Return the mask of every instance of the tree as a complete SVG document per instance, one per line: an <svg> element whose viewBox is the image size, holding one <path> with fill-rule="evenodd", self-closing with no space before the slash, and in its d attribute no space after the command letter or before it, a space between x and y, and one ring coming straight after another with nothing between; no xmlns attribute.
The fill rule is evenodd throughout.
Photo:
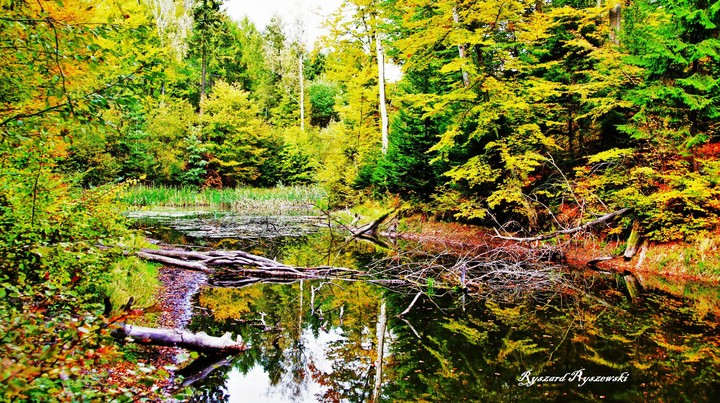
<svg viewBox="0 0 720 403"><path fill-rule="evenodd" d="M337 86L322 80L318 80L310 84L309 89L309 97L311 106L310 115L310 121L311 125L323 128L327 127L332 120L338 120L338 115L335 109L336 97L340 94Z"/></svg>
<svg viewBox="0 0 720 403"><path fill-rule="evenodd" d="M219 80L214 86L210 95L201 105L204 112L200 120L203 139L207 146L210 157L208 167L218 172L222 179L222 184L226 186L255 183L260 177L261 167L269 156L268 147L270 140L270 133L267 127L259 116L260 111L256 104L251 101L248 93L244 91L236 84L229 84Z"/></svg>
<svg viewBox="0 0 720 403"><path fill-rule="evenodd" d="M193 17L193 34L190 41L190 51L191 55L198 55L200 59L201 69L200 96L200 102L206 97L207 82L207 76L208 64L216 57L220 42L223 36L227 35L227 26L225 22L226 16L219 10L224 0L202 0L196 3L192 11Z"/></svg>
<svg viewBox="0 0 720 403"><path fill-rule="evenodd" d="M382 43L383 27L382 4L374 0L346 1L335 14L331 23L331 51L326 62L328 79L341 83L345 94L348 112L342 118L349 124L363 131L379 130L381 134L380 142L382 151L387 152L389 119L387 114L386 86L384 74L384 61L385 53ZM352 72L350 81L347 77L349 68Z"/></svg>
<svg viewBox="0 0 720 403"><path fill-rule="evenodd" d="M720 206L717 202L720 191L720 183L715 179L719 168L716 155L702 151L707 144L712 151L712 143L718 142L718 105L720 90L717 79L720 57L717 50L720 45L716 36L720 18L718 8L701 1L665 2L638 1L624 9L624 23L619 44L626 54L623 70L633 72L633 86L623 93L624 100L630 104L633 112L628 123L617 125L630 147L614 148L591 157L587 166L580 169L585 189L603 200L619 206L635 207L638 218L642 221L645 235L654 240L684 239L701 230L716 228L720 221Z"/></svg>

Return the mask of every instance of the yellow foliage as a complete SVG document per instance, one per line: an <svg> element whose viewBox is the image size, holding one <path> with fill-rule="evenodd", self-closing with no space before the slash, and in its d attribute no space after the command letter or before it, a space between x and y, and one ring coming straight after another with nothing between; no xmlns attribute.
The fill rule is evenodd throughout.
<svg viewBox="0 0 720 403"><path fill-rule="evenodd" d="M242 289L222 288L206 288L200 291L199 300L200 305L209 309L213 312L214 320L221 321L232 319L241 319L245 314L250 313L250 304L262 296L262 290L258 287L250 287Z"/></svg>

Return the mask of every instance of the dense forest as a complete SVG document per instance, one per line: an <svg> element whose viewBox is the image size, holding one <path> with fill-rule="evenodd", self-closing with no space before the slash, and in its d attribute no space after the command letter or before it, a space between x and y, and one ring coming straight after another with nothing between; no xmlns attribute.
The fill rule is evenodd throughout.
<svg viewBox="0 0 720 403"><path fill-rule="evenodd" d="M491 0L347 0L327 20L328 34L313 44L303 43L303 24L274 18L265 28L229 18L220 0L54 1L1 0L0 23L0 341L0 391L8 398L69 400L81 391L88 400L122 396L130 391L103 386L102 364L123 358L109 334L112 325L133 313L120 308L129 295L122 292L128 278L146 276L155 269L126 252L142 245L142 237L129 229L118 196L134 185L204 188L264 187L316 184L328 190L328 207L346 207L372 199L402 205L406 214L422 213L440 220L458 220L527 235L568 228L617 210L629 209L612 231L625 238L633 228L644 238L656 242L690 241L717 230L720 219L720 29L720 1ZM385 71L389 64L402 68L400 77L388 77Z"/></svg>

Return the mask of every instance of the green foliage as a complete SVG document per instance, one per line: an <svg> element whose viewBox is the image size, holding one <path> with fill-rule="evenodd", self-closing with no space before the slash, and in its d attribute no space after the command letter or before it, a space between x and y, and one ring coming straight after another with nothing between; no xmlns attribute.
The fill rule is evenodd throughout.
<svg viewBox="0 0 720 403"><path fill-rule="evenodd" d="M72 399L76 396L103 400L111 398L130 399L131 390L101 387L104 374L95 368L118 358L110 332L108 318L101 317L103 297L111 297L116 289L110 286L111 273L108 267L137 267L122 252L137 246L120 213L122 207L116 199L121 187L109 185L88 190L81 189L53 171L46 156L39 161L32 156L33 147L20 147L9 156L6 149L0 161L0 222L2 226L0 237L0 266L2 270L0 290L0 330L3 335L0 353L2 364L0 393L6 398L16 400ZM24 160L27 165L18 169L17 160ZM134 277L139 278L135 271L125 271Z"/></svg>
<svg viewBox="0 0 720 403"><path fill-rule="evenodd" d="M258 116L259 112L258 106L249 99L249 94L236 85L231 85L220 80L214 87L207 99L202 104L203 114L200 119L202 130L202 137L207 145L209 155L208 168L217 171L223 179L223 185L228 186L257 183L260 178L262 166L270 155L269 149L272 145L269 130Z"/></svg>
<svg viewBox="0 0 720 403"><path fill-rule="evenodd" d="M699 231L714 229L719 223L720 205L717 201L720 194L720 183L707 173L719 164L715 161L706 161L708 171L694 172L688 162L683 160L667 161L663 167L640 163L648 154L633 153L629 155L628 150L613 149L589 158L590 164L577 170L578 184L575 190L578 195L593 205L609 202L617 206L631 207L642 221L642 231L649 239L665 241L686 239Z"/></svg>
<svg viewBox="0 0 720 403"><path fill-rule="evenodd" d="M335 110L335 106L336 98L339 94L337 87L329 83L321 81L317 81L310 84L308 91L311 105L310 114L310 121L313 126L317 126L321 128L327 127L332 120L337 120L339 116Z"/></svg>
<svg viewBox="0 0 720 403"><path fill-rule="evenodd" d="M634 138L681 154L717 135L717 127L713 122L719 118L717 105L720 89L717 82L720 43L715 35L716 27L720 20L717 9L706 8L704 2L684 1L659 4L648 2L637 2L629 9L627 45L629 55L627 59L628 64L640 67L642 72L640 85L626 93L627 98L638 107L638 112L634 115L631 123L623 126L624 130Z"/></svg>
<svg viewBox="0 0 720 403"><path fill-rule="evenodd" d="M331 206L346 204L359 200L359 196L364 193L357 190L354 185L363 156L367 151L368 146L361 141L344 123L332 123L318 134L318 138L320 146L315 156L320 162L316 177L318 182L326 188L329 194Z"/></svg>
<svg viewBox="0 0 720 403"><path fill-rule="evenodd" d="M146 123L143 128L146 133L147 148L154 163L151 171L143 172L147 180L159 183L173 184L177 182L199 184L205 173L203 168L205 163L202 159L205 151L200 144L195 131L196 116L193 108L187 100L173 98L166 96L156 101L145 101Z"/></svg>
<svg viewBox="0 0 720 403"><path fill-rule="evenodd" d="M186 140L186 163L183 172L180 174L179 179L180 184L184 186L201 186L207 175L207 167L208 163L204 158L207 152L206 146L205 148L195 134L191 134Z"/></svg>
<svg viewBox="0 0 720 403"><path fill-rule="evenodd" d="M258 209L264 211L270 209L280 209L284 207L304 207L316 205L328 196L324 190L316 186L279 186L272 188L251 188L247 187L215 189L207 188L202 190L192 187L171 188L167 187L149 187L142 185L137 185L128 189L127 193L123 195L123 199L126 203L138 206L164 206L181 207L204 206L216 208Z"/></svg>
<svg viewBox="0 0 720 403"><path fill-rule="evenodd" d="M117 198L123 185L105 183L149 169L142 111L137 94L137 83L153 77L153 36L145 27L148 18L140 4L128 4L124 16L108 4L68 1L35 3L23 2L3 3L0 24L0 43L5 50L0 58L0 77L15 77L16 96L2 96L0 112L0 271L0 363L0 394L8 401L131 400L137 393L134 386L112 387L103 383L108 378L102 367L120 359L110 334L114 322L126 318L103 316L102 300L111 296L109 268L119 264L132 268L124 253L138 246L121 213L125 209Z"/></svg>

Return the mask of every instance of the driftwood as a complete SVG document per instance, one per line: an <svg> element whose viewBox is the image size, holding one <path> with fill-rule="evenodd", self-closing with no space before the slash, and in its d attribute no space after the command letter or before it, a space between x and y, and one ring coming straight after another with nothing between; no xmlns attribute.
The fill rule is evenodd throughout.
<svg viewBox="0 0 720 403"><path fill-rule="evenodd" d="M588 222L577 227L561 230L546 234L530 237L513 237L503 236L498 233L495 238L520 242L530 242L551 239L563 235L577 233L586 230L592 226L609 220L630 210L629 208L624 208L607 214Z"/></svg>
<svg viewBox="0 0 720 403"><path fill-rule="evenodd" d="M367 273L356 270L331 266L299 267L287 265L265 257L255 255L242 251L221 251L215 250L204 252L193 251L178 249L142 249L136 254L145 260L157 262L175 267L201 271L211 275L209 281L211 285L231 287L241 287L264 279L269 280L292 280L326 278L355 278L366 277Z"/></svg>
<svg viewBox="0 0 720 403"><path fill-rule="evenodd" d="M117 334L122 337L128 337L142 344L178 347L196 351L237 352L241 352L247 350L247 346L239 340L233 340L230 333L227 333L221 337L210 336L203 332L193 333L184 330L172 329L163 329L144 327L124 324L117 330Z"/></svg>

